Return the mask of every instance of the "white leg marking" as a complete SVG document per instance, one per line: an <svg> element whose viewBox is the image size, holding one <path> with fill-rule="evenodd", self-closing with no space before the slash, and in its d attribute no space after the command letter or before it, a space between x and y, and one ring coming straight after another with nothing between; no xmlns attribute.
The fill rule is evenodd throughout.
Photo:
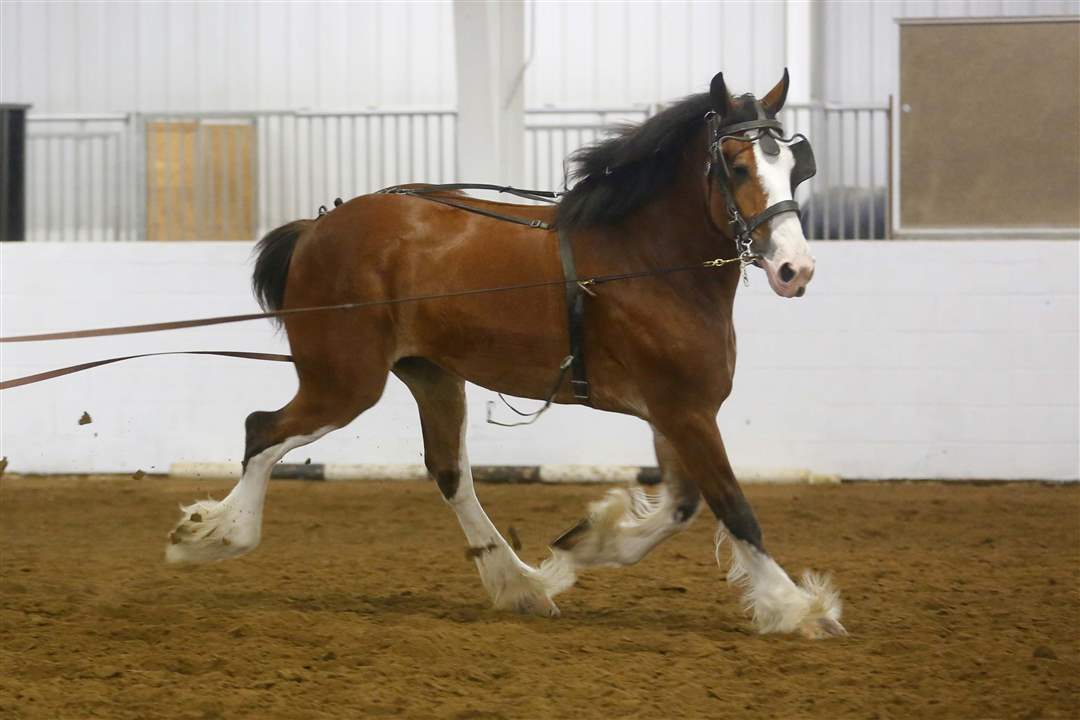
<svg viewBox="0 0 1080 720"><path fill-rule="evenodd" d="M263 505L272 467L289 451L318 439L335 428L328 425L309 435L293 437L250 458L241 479L228 495L222 501L202 500L181 508L183 516L169 536L169 542L166 548L166 560L170 563L202 563L216 561L242 555L256 548L260 541Z"/></svg>
<svg viewBox="0 0 1080 720"><path fill-rule="evenodd" d="M727 577L729 583L743 588L745 609L752 614L753 622L761 633L781 633L798 632L810 638L847 634L840 622L842 607L839 592L833 586L830 578L807 571L803 573L800 584L796 585L787 574L771 557L749 544L730 537L731 551L731 563ZM720 564L720 547L727 535L722 523L718 528L716 539L717 560Z"/></svg>
<svg viewBox="0 0 1080 720"><path fill-rule="evenodd" d="M676 518L677 504L665 487L653 495L640 488L610 490L603 499L589 505L588 528L569 552L578 566L611 565L622 566L636 563L664 539L688 527L692 517L680 522Z"/></svg>
<svg viewBox="0 0 1080 720"><path fill-rule="evenodd" d="M544 562L538 570L521 561L487 516L477 498L465 447L465 420L462 421L459 466L460 477L456 493L448 503L454 511L467 539L482 581L495 607L526 613L556 617L559 612L551 597L571 587L575 580L571 565L556 555Z"/></svg>

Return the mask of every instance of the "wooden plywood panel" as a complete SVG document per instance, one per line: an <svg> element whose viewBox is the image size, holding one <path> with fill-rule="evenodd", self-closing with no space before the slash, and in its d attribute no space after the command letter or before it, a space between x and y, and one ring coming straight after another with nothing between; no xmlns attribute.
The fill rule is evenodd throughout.
<svg viewBox="0 0 1080 720"><path fill-rule="evenodd" d="M204 121L162 121L147 123L147 238L151 240L253 240L255 233L255 179L253 173L255 130L251 123L215 123Z"/></svg>
<svg viewBox="0 0 1080 720"><path fill-rule="evenodd" d="M986 21L903 24L901 28L900 203L901 229L954 228L1080 228L1080 23L1075 17L1051 21Z"/></svg>

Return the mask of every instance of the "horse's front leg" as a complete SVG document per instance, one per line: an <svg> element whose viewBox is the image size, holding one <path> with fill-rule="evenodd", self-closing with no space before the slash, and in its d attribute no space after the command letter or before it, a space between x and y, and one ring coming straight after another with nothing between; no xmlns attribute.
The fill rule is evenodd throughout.
<svg viewBox="0 0 1080 720"><path fill-rule="evenodd" d="M763 633L798 632L808 637L817 638L847 634L840 622L841 606L839 595L828 578L806 571L797 585L765 550L759 525L736 480L715 421L715 414L710 412L688 413L684 410L672 413L666 420L654 419L676 450L688 474L694 479L708 504L720 522L716 538L717 558L724 538L728 538L731 545L731 562L727 580L744 588L744 602L758 630Z"/></svg>

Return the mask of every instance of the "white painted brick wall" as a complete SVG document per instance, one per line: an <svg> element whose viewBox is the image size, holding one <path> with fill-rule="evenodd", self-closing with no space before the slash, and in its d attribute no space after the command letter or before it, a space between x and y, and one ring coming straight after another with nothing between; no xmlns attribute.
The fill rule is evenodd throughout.
<svg viewBox="0 0 1080 720"><path fill-rule="evenodd" d="M1078 242L984 241L817 243L818 272L806 298L792 302L774 297L757 270L737 301L740 355L735 390L719 417L735 465L756 471L802 468L854 478L1013 478L1078 479ZM296 384L289 366L218 358L178 357L138 360L0 394L0 451L19 472L163 471L173 461L239 461L243 440L242 419L253 409L275 409L290 398ZM253 311L249 291L248 243L3 244L0 248L0 333L11 334ZM474 387L470 394L470 455L477 464L587 463L653 464L649 432L641 421L580 408L558 407L533 427L505 430L484 424L484 404L492 394ZM284 339L261 322L148 335L20 345L0 345L3 378L117 354L176 349L241 349L285 352ZM419 463L421 446L415 407L404 388L392 381L380 405L343 430L292 454L290 460L347 463ZM95 419L91 425L76 425L84 409Z"/></svg>

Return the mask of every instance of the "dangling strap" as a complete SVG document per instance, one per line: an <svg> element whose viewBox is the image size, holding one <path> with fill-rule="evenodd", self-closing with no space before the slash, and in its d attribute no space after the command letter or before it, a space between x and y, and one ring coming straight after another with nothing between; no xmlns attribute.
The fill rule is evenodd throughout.
<svg viewBox="0 0 1080 720"><path fill-rule="evenodd" d="M571 370L571 387L575 399L588 405L590 397L584 350L584 291L577 277L570 240L566 232L559 229L559 247L565 284L570 348Z"/></svg>

